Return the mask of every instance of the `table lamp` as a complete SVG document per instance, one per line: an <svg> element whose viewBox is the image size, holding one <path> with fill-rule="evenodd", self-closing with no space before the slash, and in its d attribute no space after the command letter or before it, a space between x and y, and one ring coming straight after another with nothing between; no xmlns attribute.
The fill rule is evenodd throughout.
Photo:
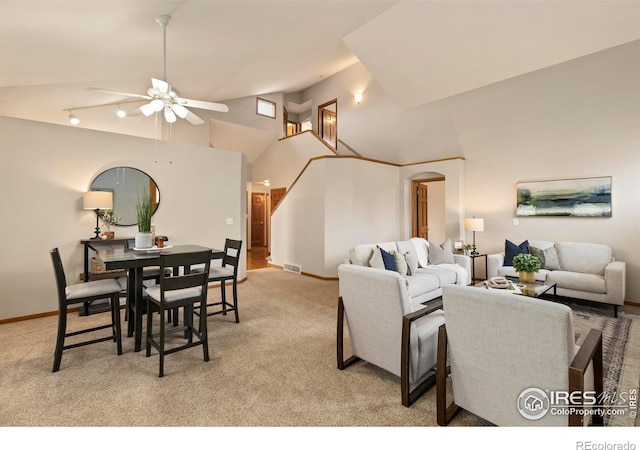
<svg viewBox="0 0 640 450"><path fill-rule="evenodd" d="M465 231L473 231L473 242L471 255L476 255L480 254L476 251L476 246L475 235L476 231L480 232L484 231L484 219L480 218L475 218L475 215L471 218L465 218Z"/></svg>
<svg viewBox="0 0 640 450"><path fill-rule="evenodd" d="M88 191L83 196L83 208L86 210L94 210L96 217L96 221L95 236L90 239L100 239L100 231L99 224L100 210L109 209L113 209L113 193L105 191Z"/></svg>

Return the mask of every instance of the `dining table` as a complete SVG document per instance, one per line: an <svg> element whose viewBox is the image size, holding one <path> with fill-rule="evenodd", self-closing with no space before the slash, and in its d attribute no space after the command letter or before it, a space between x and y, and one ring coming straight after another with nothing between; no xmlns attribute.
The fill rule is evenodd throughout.
<svg viewBox="0 0 640 450"><path fill-rule="evenodd" d="M192 244L179 245L167 246L163 248L141 249L108 249L96 251L96 258L107 270L124 269L128 271L127 284L127 310L128 318L127 337L134 337L134 351L139 352L142 347L142 321L145 307L144 300L143 267L159 266L159 259L161 254L180 254L212 250L211 260L224 259L224 251L218 249ZM186 267L181 269L187 273L191 269ZM173 268L178 271L181 268Z"/></svg>

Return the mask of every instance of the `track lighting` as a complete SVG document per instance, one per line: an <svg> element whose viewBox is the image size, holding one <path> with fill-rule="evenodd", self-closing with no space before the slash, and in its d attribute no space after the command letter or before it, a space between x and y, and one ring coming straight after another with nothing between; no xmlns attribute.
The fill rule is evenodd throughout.
<svg viewBox="0 0 640 450"><path fill-rule="evenodd" d="M80 121L70 110L69 115L69 120L70 124L74 125L78 125L80 122Z"/></svg>

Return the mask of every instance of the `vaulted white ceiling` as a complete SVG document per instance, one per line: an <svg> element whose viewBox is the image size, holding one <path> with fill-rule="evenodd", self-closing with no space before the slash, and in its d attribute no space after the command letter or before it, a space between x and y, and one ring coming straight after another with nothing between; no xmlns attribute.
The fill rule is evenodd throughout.
<svg viewBox="0 0 640 450"><path fill-rule="evenodd" d="M167 78L185 97L210 101L220 101L274 92L298 92L338 73L360 61L377 87L377 106L363 101L359 115L342 107L341 118L352 119L349 145L357 149L371 149L370 156L404 163L416 159L398 154L426 138L417 131L398 130L398 122L420 125L426 118L451 132L446 137L429 136L441 149L455 145L455 127L443 107L422 111L419 107L451 96L640 39L640 2L630 1L298 1L194 1L172 2L142 1L0 1L0 114L61 124L68 123L62 109L120 101L115 95L85 90L89 85L144 94L152 78L162 76L162 27L155 22L156 15L172 14L167 31ZM149 118L137 118L113 131L150 136ZM250 151L249 146L264 144L265 135L260 134L240 145ZM220 133L231 132L236 128L213 123ZM217 135L220 142L227 144L231 135ZM386 148L390 149L389 158L381 158ZM442 117L430 117L441 109ZM387 122L396 129L384 129Z"/></svg>

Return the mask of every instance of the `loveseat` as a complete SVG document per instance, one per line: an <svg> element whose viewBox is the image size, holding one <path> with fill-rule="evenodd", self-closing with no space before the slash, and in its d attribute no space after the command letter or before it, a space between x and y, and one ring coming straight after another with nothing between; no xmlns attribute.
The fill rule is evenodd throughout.
<svg viewBox="0 0 640 450"><path fill-rule="evenodd" d="M617 316L617 307L624 304L625 297L626 271L626 266L625 262L614 260L611 247L602 244L573 242L555 242L539 240L527 240L517 244L507 240L505 244L505 252L487 256L487 277L506 276L518 276L509 262L516 253L531 253L539 257L542 267L535 275L536 279L542 281L549 281L557 283L557 295L567 297L614 305L614 316Z"/></svg>
<svg viewBox="0 0 640 450"><path fill-rule="evenodd" d="M382 258L380 249L387 253L392 255L396 264L395 270L404 277L412 307L414 311L423 307L424 303L441 296L443 286L449 284L467 285L471 283L470 274L471 266L470 257L463 255L453 254L449 240L440 245L429 242L422 238L413 238L404 241L388 242L373 244L357 245L349 250L349 257L344 263L389 270L391 269L385 266Z"/></svg>

